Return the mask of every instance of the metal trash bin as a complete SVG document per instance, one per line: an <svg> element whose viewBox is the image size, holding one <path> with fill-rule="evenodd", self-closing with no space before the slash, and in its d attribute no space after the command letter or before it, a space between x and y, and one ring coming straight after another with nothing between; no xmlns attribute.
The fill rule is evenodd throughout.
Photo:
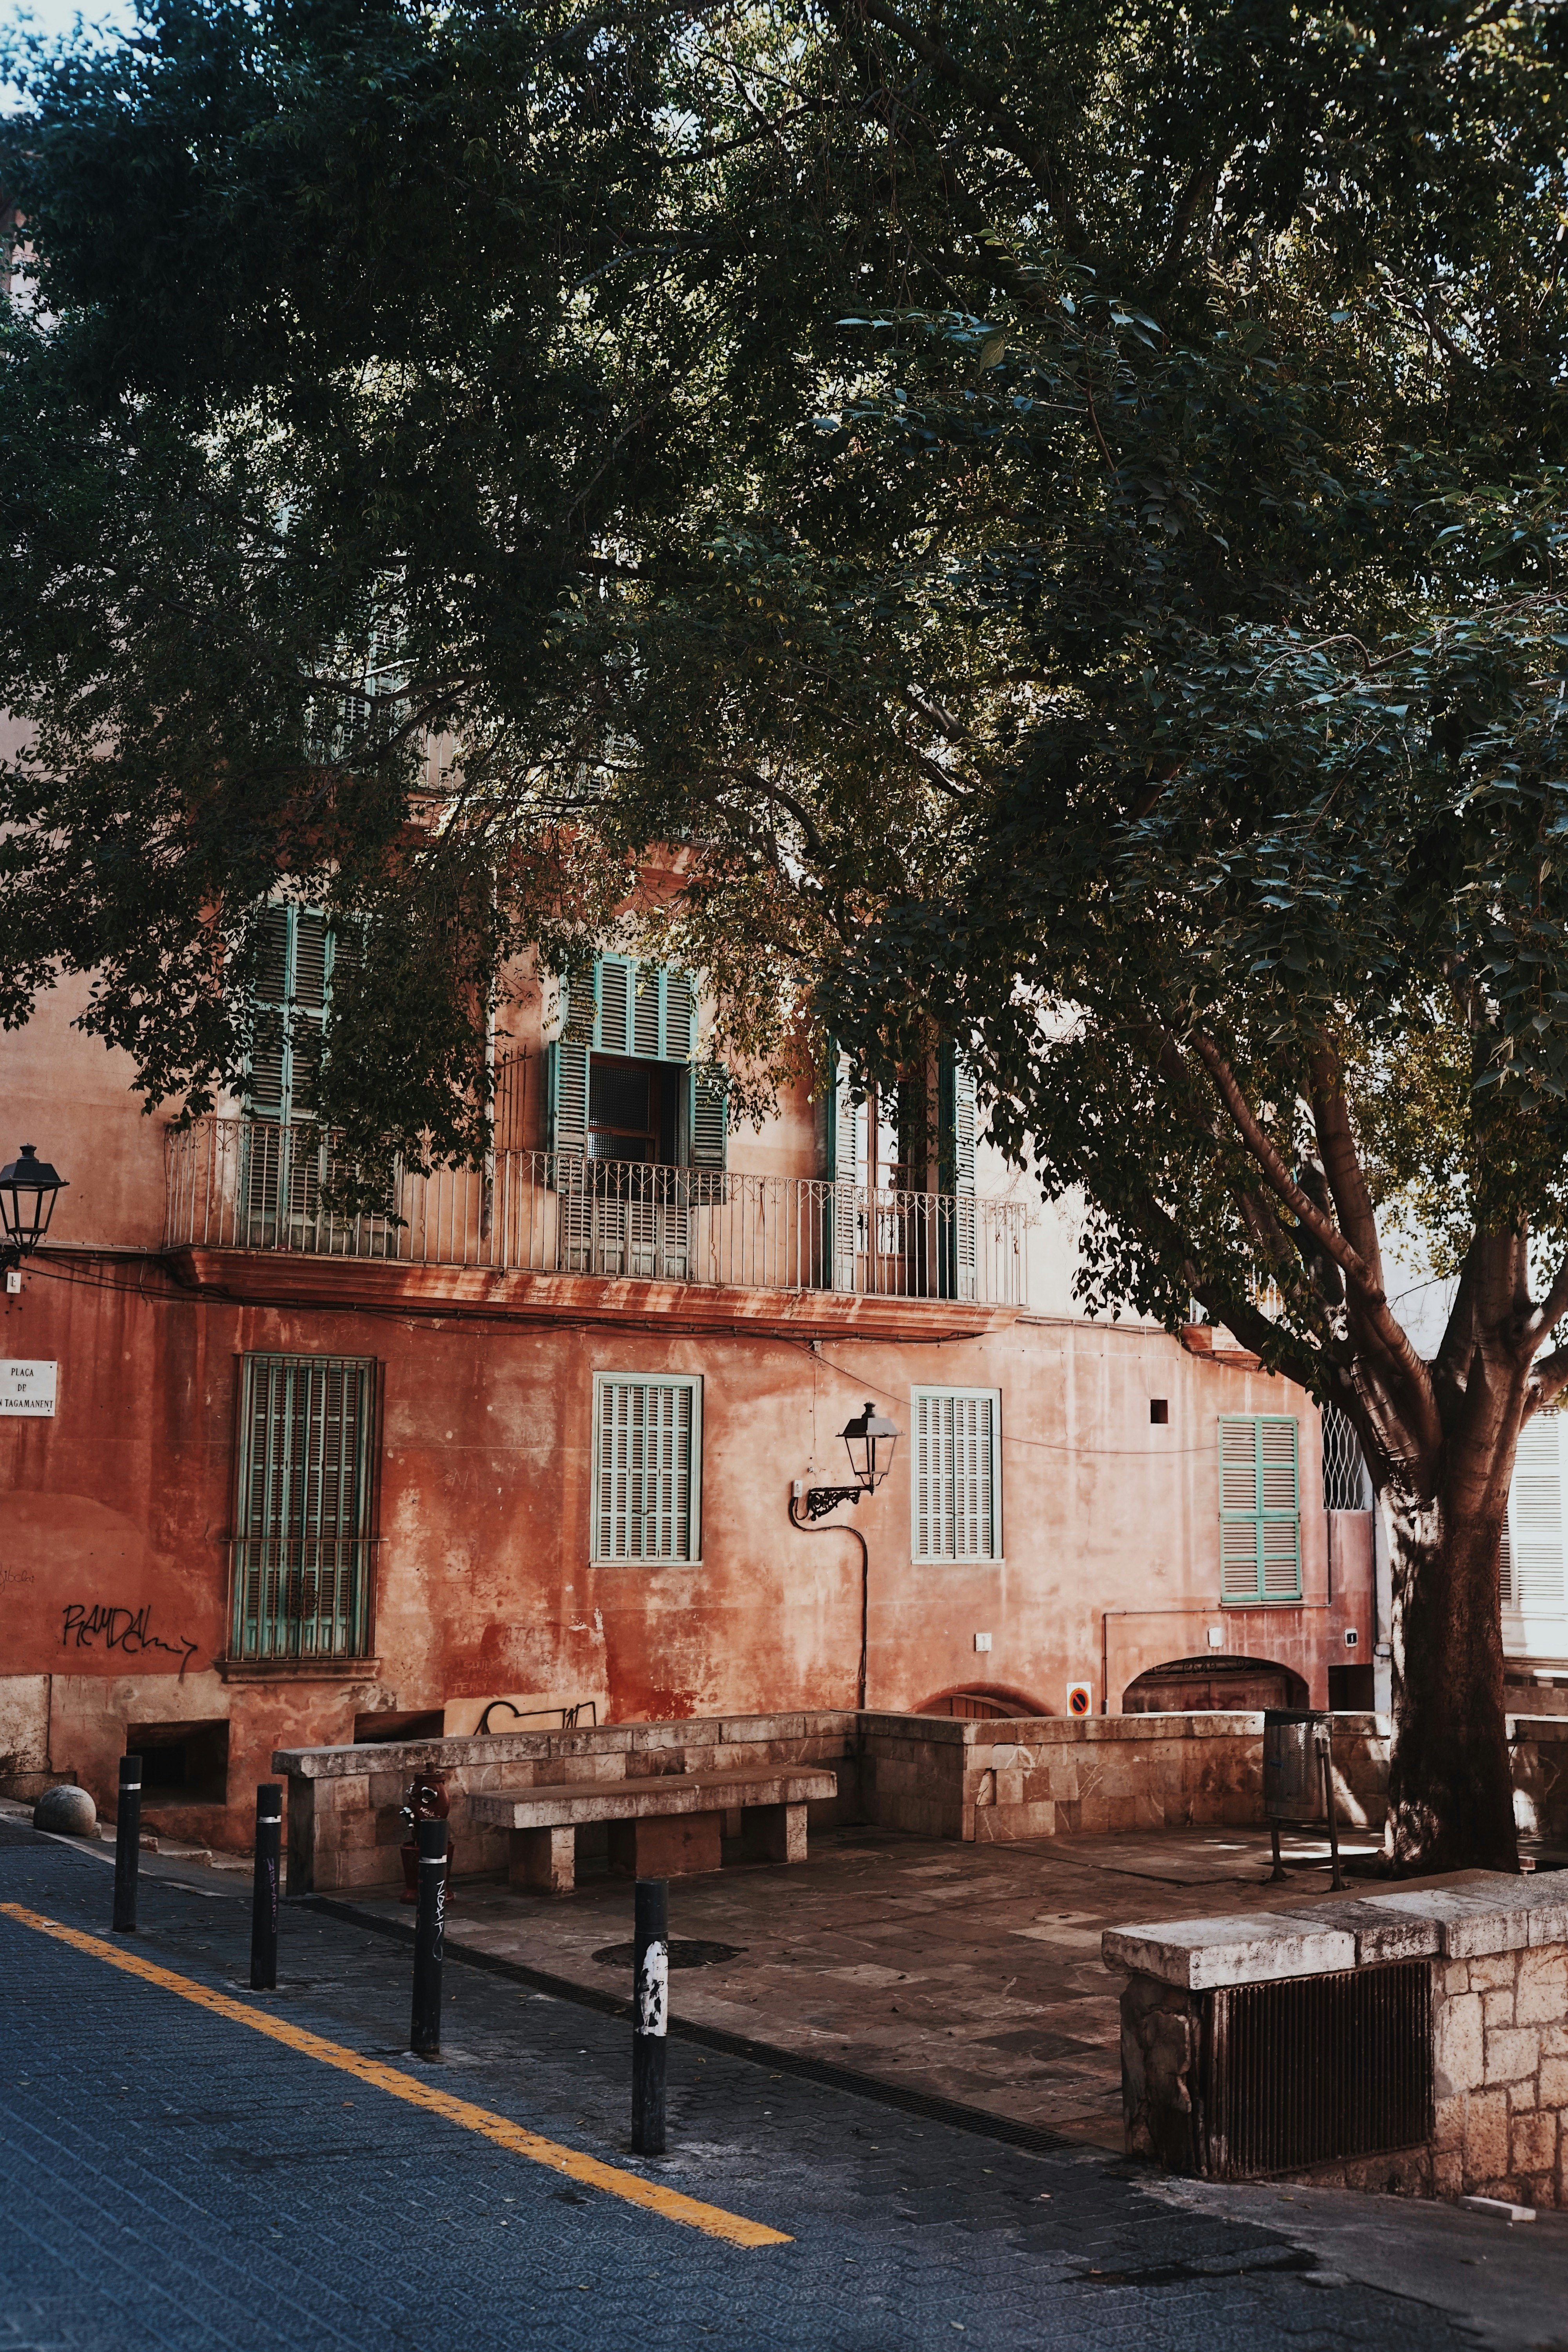
<svg viewBox="0 0 1568 2352"><path fill-rule="evenodd" d="M1280 1852L1279 1831L1281 1823L1314 1827L1326 1821L1332 1860L1332 1886L1338 1892L1342 1886L1332 1794L1331 1727L1330 1715L1321 1711L1270 1709L1264 1712L1263 1751L1263 1805L1271 1833L1274 1882L1284 1882L1286 1875Z"/></svg>
<svg viewBox="0 0 1568 2352"><path fill-rule="evenodd" d="M1312 1734L1313 1726L1324 1718L1318 1712L1268 1709L1264 1712L1263 1749L1263 1801L1266 1821L1298 1824L1316 1824L1322 1817L1321 1774Z"/></svg>

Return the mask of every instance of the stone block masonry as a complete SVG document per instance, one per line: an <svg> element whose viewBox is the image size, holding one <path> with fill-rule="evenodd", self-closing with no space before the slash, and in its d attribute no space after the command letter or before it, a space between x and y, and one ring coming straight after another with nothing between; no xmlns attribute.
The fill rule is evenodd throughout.
<svg viewBox="0 0 1568 2352"><path fill-rule="evenodd" d="M506 1832L469 1817L468 1798L497 1790L692 1771L827 1766L837 1774L837 1798L811 1804L812 1830L860 1821L917 1835L985 1843L1262 1823L1262 1714L1247 1713L972 1719L829 1710L744 1717L702 1717L397 1743L276 1751L271 1767L288 1777L289 1891L293 1894L397 1883L402 1793L416 1769L440 1769L450 1799L456 1876L505 1874ZM1389 1722L1372 1713L1333 1717L1337 1810L1344 1828L1379 1828L1385 1813ZM1545 1828L1568 1833L1568 1719L1510 1720L1521 1804Z"/></svg>
<svg viewBox="0 0 1568 2352"><path fill-rule="evenodd" d="M1474 2194L1535 2207L1568 2208L1568 1885L1556 1874L1530 1878L1469 1872L1426 1887L1241 1918L1150 1923L1105 1932L1105 1961L1128 1978L1121 2003L1124 2125L1129 2153L1152 2157L1172 2170L1198 2176L1218 2168L1206 2106L1214 2095L1205 2072L1208 2000L1215 1987L1266 1983L1414 1961L1431 1969L1431 2136L1422 2143L1355 2157L1335 2156L1292 2170L1289 2177L1325 2185L1447 2199Z"/></svg>

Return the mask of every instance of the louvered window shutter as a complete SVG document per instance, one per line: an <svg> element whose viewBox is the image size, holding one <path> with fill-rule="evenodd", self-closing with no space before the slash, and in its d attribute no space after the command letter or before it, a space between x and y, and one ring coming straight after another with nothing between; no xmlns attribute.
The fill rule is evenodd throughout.
<svg viewBox="0 0 1568 2352"><path fill-rule="evenodd" d="M1299 1477L1299 1431L1295 1418L1283 1416L1223 1417L1219 1423L1219 1456L1222 1599L1231 1601L1296 1600L1301 1593Z"/></svg>
<svg viewBox="0 0 1568 2352"><path fill-rule="evenodd" d="M1564 1418L1553 1411L1533 1415L1521 1432L1510 1488L1501 1564L1504 1604L1524 1615L1559 1616L1563 1612L1565 1594L1561 1433Z"/></svg>
<svg viewBox="0 0 1568 2352"><path fill-rule="evenodd" d="M700 1436L700 1384L694 1380L637 1380L602 1375L595 1380L594 1550L596 1560L653 1563L687 1561L695 1558Z"/></svg>
<svg viewBox="0 0 1568 2352"><path fill-rule="evenodd" d="M728 1074L721 1065L711 1063L694 1066L689 1074L690 1091L688 1123L689 1140L689 1165L695 1169L723 1172L727 1165L728 1110Z"/></svg>
<svg viewBox="0 0 1568 2352"><path fill-rule="evenodd" d="M944 1047L939 1056L938 1087L941 1193L946 1196L940 1213L940 1287L942 1296L973 1299L977 1281L978 1228L975 1194L976 1096L973 1074L952 1047Z"/></svg>
<svg viewBox="0 0 1568 2352"><path fill-rule="evenodd" d="M955 1194L973 1192L975 1185L976 1094L973 1073L951 1046L942 1050L939 1065L939 1114L942 1125L942 1190Z"/></svg>
<svg viewBox="0 0 1568 2352"><path fill-rule="evenodd" d="M975 1560L997 1558L996 1468L997 1395L990 1391L916 1391L911 1399L914 1434L912 1555L919 1561Z"/></svg>
<svg viewBox="0 0 1568 2352"><path fill-rule="evenodd" d="M827 1178L834 1189L827 1197L828 1233L826 1237L832 1267L831 1287L853 1292L858 1286L858 1261L861 1247L865 1206L858 1183L862 1162L862 1123L868 1116L868 1103L856 1100L849 1056L832 1047L835 1083L827 1103Z"/></svg>
<svg viewBox="0 0 1568 2352"><path fill-rule="evenodd" d="M605 956L596 965L596 1013L589 1041L595 1050L617 1057L687 1063L694 1059L697 1048L697 1000L691 976L678 969L622 956Z"/></svg>
<svg viewBox="0 0 1568 2352"><path fill-rule="evenodd" d="M251 1007L250 1046L246 1109L249 1118L279 1123L287 1118L286 1038L291 938L290 908L282 905L267 908L262 921L258 960Z"/></svg>
<svg viewBox="0 0 1568 2352"><path fill-rule="evenodd" d="M549 1149L561 1159L580 1162L586 1159L587 1142L589 1047L570 1035L564 1035L550 1046L547 1066Z"/></svg>

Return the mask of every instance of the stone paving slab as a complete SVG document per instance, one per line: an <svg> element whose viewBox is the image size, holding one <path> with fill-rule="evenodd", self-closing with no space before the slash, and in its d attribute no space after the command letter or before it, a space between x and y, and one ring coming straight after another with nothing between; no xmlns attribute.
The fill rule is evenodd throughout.
<svg viewBox="0 0 1568 2352"><path fill-rule="evenodd" d="M860 1828L817 1833L807 1863L784 1870L736 1867L670 1883L672 1937L739 1947L735 1959L676 1972L671 1991L674 2012L707 2028L855 2071L889 2085L1109 2149L1121 2147L1119 1983L1100 1959L1103 1929L1150 1917L1155 1880L1161 1917L1211 1917L1222 1885L1226 1912L1268 1912L1329 1898L1326 1847L1310 1837L1286 1838L1289 1881L1271 1885L1267 1833L1230 1830L970 1845ZM489 1881L458 1882L447 1920L451 1943L599 1992L622 1990L618 1974L593 1957L625 1935L631 1892L624 1880L581 1881L574 1896L547 1905ZM395 1896L334 1897L382 1923L410 1916Z"/></svg>

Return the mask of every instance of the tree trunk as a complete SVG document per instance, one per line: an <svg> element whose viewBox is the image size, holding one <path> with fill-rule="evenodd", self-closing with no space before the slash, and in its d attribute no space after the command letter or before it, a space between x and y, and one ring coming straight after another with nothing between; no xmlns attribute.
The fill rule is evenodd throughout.
<svg viewBox="0 0 1568 2352"><path fill-rule="evenodd" d="M1396 1876L1477 1868L1513 1872L1518 1870L1510 1759L1506 1736L1499 1580L1500 1518L1490 1509L1463 1511L1447 1494L1423 1502L1390 1487L1380 1497L1391 1558L1394 1736L1385 1848Z"/></svg>

